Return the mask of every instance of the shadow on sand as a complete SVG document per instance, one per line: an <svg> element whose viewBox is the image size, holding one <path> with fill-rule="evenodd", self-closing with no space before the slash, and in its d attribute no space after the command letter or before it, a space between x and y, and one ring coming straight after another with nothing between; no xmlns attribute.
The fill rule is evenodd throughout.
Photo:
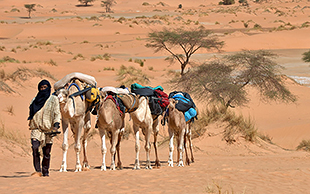
<svg viewBox="0 0 310 194"><path fill-rule="evenodd" d="M4 176L6 175L1 175L0 178L22 178L31 177L31 173L29 172L15 172L16 175Z"/></svg>

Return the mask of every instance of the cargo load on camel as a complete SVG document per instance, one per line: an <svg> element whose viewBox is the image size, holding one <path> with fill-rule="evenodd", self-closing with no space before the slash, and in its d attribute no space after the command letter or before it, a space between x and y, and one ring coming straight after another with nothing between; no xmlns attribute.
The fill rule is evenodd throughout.
<svg viewBox="0 0 310 194"><path fill-rule="evenodd" d="M169 94L169 98L173 98L173 99L177 100L177 105L176 103L175 108L184 113L185 118L186 122L190 121L193 122L195 117L197 120L197 113L196 106L194 102L188 93L179 91L174 91Z"/></svg>
<svg viewBox="0 0 310 194"><path fill-rule="evenodd" d="M156 116L162 115L169 103L168 95L164 92L162 86L158 86L154 88L147 86L143 86L139 84L136 83L131 85L131 92L141 96L147 96L149 100L149 104L152 116L153 115L158 115Z"/></svg>

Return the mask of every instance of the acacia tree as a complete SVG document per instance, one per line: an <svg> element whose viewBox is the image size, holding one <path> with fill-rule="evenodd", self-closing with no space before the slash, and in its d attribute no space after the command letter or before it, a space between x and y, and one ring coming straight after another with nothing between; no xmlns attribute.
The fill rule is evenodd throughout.
<svg viewBox="0 0 310 194"><path fill-rule="evenodd" d="M116 4L116 1L114 0L108 0L104 1L100 1L102 2L101 6L106 8L106 13L108 13L112 12L111 7Z"/></svg>
<svg viewBox="0 0 310 194"><path fill-rule="evenodd" d="M195 29L189 29L187 30L182 28L172 29L167 29L165 28L161 31L154 31L148 34L148 37L146 47L155 49L155 53L164 50L168 51L171 55L170 60L172 61L170 62L177 61L181 64L181 74L183 77L185 68L189 64L191 56L200 49L205 49L210 50L215 49L219 51L224 45L224 41L219 41L217 37L211 36L212 32L206 29L202 26ZM177 53L181 51L182 54Z"/></svg>
<svg viewBox="0 0 310 194"><path fill-rule="evenodd" d="M27 10L28 14L28 17L31 18L31 12L33 11L37 11L33 8L37 5L35 4L24 4L24 6Z"/></svg>
<svg viewBox="0 0 310 194"><path fill-rule="evenodd" d="M86 6L89 5L87 4L95 1L96 0L80 0L78 1Z"/></svg>
<svg viewBox="0 0 310 194"><path fill-rule="evenodd" d="M228 55L220 59L205 63L192 69L180 78L171 81L175 86L193 94L200 99L205 101L222 103L226 108L245 105L248 101L248 92L247 87L253 87L257 89L261 95L262 99L266 101L273 100L277 101L292 102L296 101L296 96L293 95L284 84L285 77L280 74L280 71L282 67L272 60L276 55L268 51L260 50L258 51L245 51L232 55Z"/></svg>

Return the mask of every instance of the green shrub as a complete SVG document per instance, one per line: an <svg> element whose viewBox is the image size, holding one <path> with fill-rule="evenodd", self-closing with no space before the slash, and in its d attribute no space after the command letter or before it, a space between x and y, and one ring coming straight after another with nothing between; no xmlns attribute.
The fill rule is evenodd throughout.
<svg viewBox="0 0 310 194"><path fill-rule="evenodd" d="M137 63L142 67L144 66L144 64L143 60L139 59L135 59L134 62Z"/></svg>

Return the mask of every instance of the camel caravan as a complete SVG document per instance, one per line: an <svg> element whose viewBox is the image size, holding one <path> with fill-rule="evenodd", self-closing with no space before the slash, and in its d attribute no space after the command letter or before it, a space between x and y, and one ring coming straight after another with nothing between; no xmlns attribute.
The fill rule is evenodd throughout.
<svg viewBox="0 0 310 194"><path fill-rule="evenodd" d="M197 117L197 109L189 94L179 91L172 92L168 95L162 91L165 90L160 86L153 88L135 83L130 86L130 90L124 86L118 88L109 86L105 87L97 87L96 78L82 73L75 72L65 76L54 84L54 95L58 96L62 120L63 142L62 146L63 152L63 158L60 170L62 172L67 172L68 131L70 127L73 134L75 145L76 159L75 172L90 169L87 158L87 136L91 128L91 114L96 115L96 119L95 128L98 128L101 140L102 163L101 170L105 172L107 168L105 159L107 150L106 143L106 135L110 141L110 147L111 159L110 170L122 169L120 149L121 141L125 127L125 113L130 114L135 138L135 149L136 155L133 169L140 169L139 157L140 143L140 128L144 136L145 142L144 146L146 153L146 169L152 169L150 155L152 133L154 139L153 144L155 152L155 157L154 167L161 166L158 154L157 142L159 130L159 124L165 125L167 122L170 141L169 142L169 151L168 166L173 167L173 163L174 137L176 137L177 147L177 166L184 166L183 159L183 153L185 150L185 164L190 165L194 160L192 149L191 136L191 124ZM83 163L80 163L81 141L84 155ZM189 159L186 142L189 141L189 147L191 154L191 159ZM115 160L117 154L117 164Z"/></svg>

